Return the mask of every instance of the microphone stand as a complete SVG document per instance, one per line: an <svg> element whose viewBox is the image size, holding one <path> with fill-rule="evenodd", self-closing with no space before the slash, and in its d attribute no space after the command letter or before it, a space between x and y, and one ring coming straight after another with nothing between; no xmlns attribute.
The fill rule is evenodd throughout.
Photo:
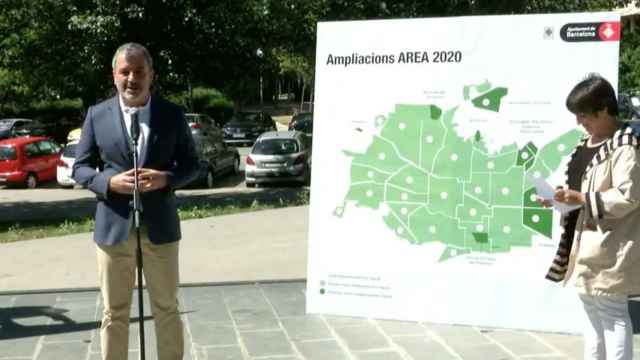
<svg viewBox="0 0 640 360"><path fill-rule="evenodd" d="M134 174L133 207L134 223L136 234L137 245L136 250L137 272L138 303L139 313L139 332L140 354L140 359L145 360L145 343L144 320L144 314L142 277L143 263L141 244L141 236L140 215L142 211L142 205L140 199L140 194L138 176L139 161L138 156L138 142L140 134L140 128L138 114L135 112L131 114L131 127L132 151Z"/></svg>

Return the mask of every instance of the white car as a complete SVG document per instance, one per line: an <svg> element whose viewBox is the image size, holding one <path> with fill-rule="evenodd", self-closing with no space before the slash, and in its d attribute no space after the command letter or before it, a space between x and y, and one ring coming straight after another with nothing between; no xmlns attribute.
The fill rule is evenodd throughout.
<svg viewBox="0 0 640 360"><path fill-rule="evenodd" d="M73 165L75 161L76 149L78 142L76 141L67 144L63 149L61 155L60 160L57 167L57 173L56 175L58 184L62 187L72 187L76 184L72 177L72 173Z"/></svg>
<svg viewBox="0 0 640 360"><path fill-rule="evenodd" d="M245 174L245 182L247 187L253 187L257 184L269 183L292 182L308 184L311 170L311 142L309 137L302 132L294 131L273 131L262 134L256 141L246 159Z"/></svg>

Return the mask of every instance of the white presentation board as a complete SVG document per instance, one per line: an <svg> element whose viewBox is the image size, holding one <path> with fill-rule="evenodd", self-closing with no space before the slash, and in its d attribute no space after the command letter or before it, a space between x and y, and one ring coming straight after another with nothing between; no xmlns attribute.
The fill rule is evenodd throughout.
<svg viewBox="0 0 640 360"><path fill-rule="evenodd" d="M590 72L598 72L617 87L620 18L616 13L460 17L318 23L312 185L310 208L307 310L316 313L565 332L579 332L583 314L573 287L564 288L544 279L555 252L560 233L558 214L535 203L530 177L542 177L554 185L563 184L566 159L583 134L563 104L570 89Z"/></svg>

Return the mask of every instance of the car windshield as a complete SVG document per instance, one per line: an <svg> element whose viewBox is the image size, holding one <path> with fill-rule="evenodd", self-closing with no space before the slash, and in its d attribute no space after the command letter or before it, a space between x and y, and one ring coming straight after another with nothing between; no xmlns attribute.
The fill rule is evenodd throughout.
<svg viewBox="0 0 640 360"><path fill-rule="evenodd" d="M308 121L312 120L312 113L302 113L294 116L293 119L295 121Z"/></svg>
<svg viewBox="0 0 640 360"><path fill-rule="evenodd" d="M15 160L17 159L15 147L6 146L2 146L1 148L0 146L0 161L9 160Z"/></svg>
<svg viewBox="0 0 640 360"><path fill-rule="evenodd" d="M265 140L258 141L255 145L252 152L253 154L262 155L283 155L296 153L299 151L299 147L297 141L293 139L263 139Z"/></svg>
<svg viewBox="0 0 640 360"><path fill-rule="evenodd" d="M231 123L257 123L258 121L258 114L256 113L238 113L233 116L233 117L230 122Z"/></svg>
<svg viewBox="0 0 640 360"><path fill-rule="evenodd" d="M205 123L209 123L211 120L207 117L203 115L199 114L186 114L185 117L188 123L201 123L199 124Z"/></svg>
<svg viewBox="0 0 640 360"><path fill-rule="evenodd" d="M75 158L77 144L69 144L63 149L62 156L69 158Z"/></svg>
<svg viewBox="0 0 640 360"><path fill-rule="evenodd" d="M312 122L309 120L305 120L307 121L298 121L294 123L293 128L295 130L306 132L310 132L312 128Z"/></svg>

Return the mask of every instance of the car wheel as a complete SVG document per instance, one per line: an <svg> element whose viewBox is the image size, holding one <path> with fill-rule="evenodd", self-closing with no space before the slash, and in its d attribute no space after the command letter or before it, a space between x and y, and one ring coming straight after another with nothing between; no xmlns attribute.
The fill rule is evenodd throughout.
<svg viewBox="0 0 640 360"><path fill-rule="evenodd" d="M30 189L33 189L37 187L38 183L38 181L36 175L32 173L29 173L25 181L25 186Z"/></svg>
<svg viewBox="0 0 640 360"><path fill-rule="evenodd" d="M213 170L208 168L205 180L205 183L206 187L210 189L214 187L214 179L215 181Z"/></svg>
<svg viewBox="0 0 640 360"><path fill-rule="evenodd" d="M240 160L237 156L234 160L233 168L232 170L233 174L239 174L240 170Z"/></svg>
<svg viewBox="0 0 640 360"><path fill-rule="evenodd" d="M256 186L256 184L255 183L251 183L247 182L246 185L246 187L251 188L257 187Z"/></svg>

